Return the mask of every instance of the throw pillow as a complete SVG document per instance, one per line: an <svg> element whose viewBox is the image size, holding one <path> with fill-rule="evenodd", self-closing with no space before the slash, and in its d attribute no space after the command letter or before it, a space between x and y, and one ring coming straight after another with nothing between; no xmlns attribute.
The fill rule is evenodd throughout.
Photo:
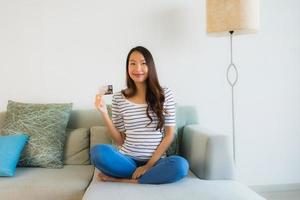
<svg viewBox="0 0 300 200"><path fill-rule="evenodd" d="M6 117L2 129L2 134L8 135L9 134L13 134L23 132L30 136L30 138L22 154L19 162L19 166L34 167L57 168L63 168L63 153L66 136L66 128L72 107L72 103L64 104L38 104L22 103L11 101L8 102Z"/></svg>
<svg viewBox="0 0 300 200"><path fill-rule="evenodd" d="M76 165L77 164L81 165L82 164L90 164L89 151L90 137L90 133L88 128L79 128L77 129L67 129L67 136L64 153L64 164Z"/></svg>
<svg viewBox="0 0 300 200"><path fill-rule="evenodd" d="M15 175L16 167L20 157L22 151L28 139L28 136L24 134L15 134L17 135L1 136L0 137L0 176L13 176Z"/></svg>

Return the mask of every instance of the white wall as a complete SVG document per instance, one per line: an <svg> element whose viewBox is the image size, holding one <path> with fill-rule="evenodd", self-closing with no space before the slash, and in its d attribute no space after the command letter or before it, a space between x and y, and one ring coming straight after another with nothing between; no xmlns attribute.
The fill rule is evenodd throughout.
<svg viewBox="0 0 300 200"><path fill-rule="evenodd" d="M125 61L128 50L137 45L143 45L150 49L155 58L161 83L173 89L178 103L197 105L200 117L201 124L211 129L230 134L231 128L230 90L225 77L226 68L229 63L229 39L225 37L208 37L205 32L205 1L189 0L143 0L112 1L90 0L12 0L8 1L0 0L0 111L5 110L9 99L26 102L74 102L74 109L93 108L93 99L98 85L106 83L113 84L115 91L124 87L125 77ZM258 34L238 36L234 38L234 59L239 71L239 80L236 90L237 144L237 158L238 180L250 185L300 183L300 178L300 86L300 12L300 0L263 0L261 4L261 29Z"/></svg>

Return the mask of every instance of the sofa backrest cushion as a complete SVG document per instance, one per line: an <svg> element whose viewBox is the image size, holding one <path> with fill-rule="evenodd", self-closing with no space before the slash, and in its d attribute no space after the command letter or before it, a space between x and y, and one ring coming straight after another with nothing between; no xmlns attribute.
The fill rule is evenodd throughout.
<svg viewBox="0 0 300 200"><path fill-rule="evenodd" d="M111 144L112 142L111 137L110 139L109 134L107 128L104 126L93 126L95 127L91 127L90 132L90 148L97 144Z"/></svg>
<svg viewBox="0 0 300 200"><path fill-rule="evenodd" d="M197 110L195 106L177 106L176 109L176 133L177 133L175 142L177 142L176 154L181 154L181 149L180 149L182 142L182 136L184 127L191 124L198 124L199 122L198 116L197 114ZM172 146L174 144L173 142Z"/></svg>
<svg viewBox="0 0 300 200"><path fill-rule="evenodd" d="M91 109L89 110L72 110L71 114L67 127L68 129L85 128L89 128L95 126L104 126L104 122L103 122L101 114L95 109Z"/></svg>
<svg viewBox="0 0 300 200"><path fill-rule="evenodd" d="M70 128L75 128L84 127L88 128L91 127L91 134L90 145L92 146L98 143L112 143L108 133L106 128L105 128L103 120L100 113L95 109L89 110L78 110L72 111L70 119L68 126ZM176 135L172 144L167 151L168 155L177 154L181 154L180 146L181 146L182 135L184 126L191 124L197 124L198 120L197 111L195 106L183 105L176 105L176 128L175 133Z"/></svg>
<svg viewBox="0 0 300 200"><path fill-rule="evenodd" d="M89 150L90 144L90 132L88 128L78 128L76 129L67 129L66 133L67 135L64 151L64 164L74 165L89 164L90 164Z"/></svg>

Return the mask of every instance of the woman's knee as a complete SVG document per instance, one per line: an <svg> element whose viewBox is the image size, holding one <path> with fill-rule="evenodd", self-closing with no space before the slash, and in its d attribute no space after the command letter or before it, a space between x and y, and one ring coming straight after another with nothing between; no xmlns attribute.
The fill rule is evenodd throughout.
<svg viewBox="0 0 300 200"><path fill-rule="evenodd" d="M93 164L99 163L101 159L105 159L104 156L109 155L110 155L110 152L114 151L112 146L107 144L99 144L94 146L93 146L90 151L91 160Z"/></svg>
<svg viewBox="0 0 300 200"><path fill-rule="evenodd" d="M158 184L171 183L179 180L187 176L189 167L188 163L183 157L177 156L172 156L161 159L156 166L155 166L147 172L139 179L139 183L148 184Z"/></svg>
<svg viewBox="0 0 300 200"><path fill-rule="evenodd" d="M176 175L177 175L179 179L180 178L187 176L189 168L189 165L186 159L180 156L174 155L175 156L170 156L169 159L170 159L172 163L173 169L174 170Z"/></svg>

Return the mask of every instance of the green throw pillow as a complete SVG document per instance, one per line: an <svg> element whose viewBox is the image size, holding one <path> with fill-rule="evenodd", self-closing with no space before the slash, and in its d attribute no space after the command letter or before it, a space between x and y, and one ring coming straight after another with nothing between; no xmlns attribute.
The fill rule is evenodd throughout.
<svg viewBox="0 0 300 200"><path fill-rule="evenodd" d="M66 137L66 128L72 108L72 103L64 104L39 104L21 103L12 101L8 101L6 117L2 129L2 134L6 135L10 135L22 132L27 134L30 138L22 154L18 166L34 167L57 168L63 168L63 154Z"/></svg>

